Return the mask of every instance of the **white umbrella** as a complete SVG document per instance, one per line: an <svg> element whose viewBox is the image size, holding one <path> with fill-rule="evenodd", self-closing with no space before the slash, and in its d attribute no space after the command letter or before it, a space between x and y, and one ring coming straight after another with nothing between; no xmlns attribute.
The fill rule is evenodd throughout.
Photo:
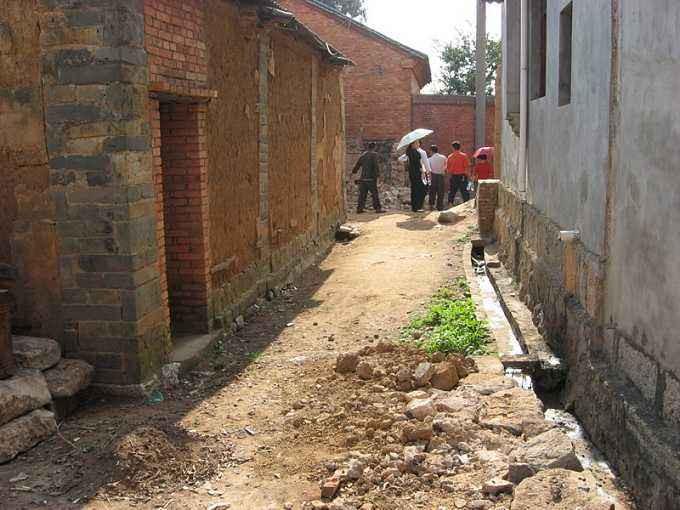
<svg viewBox="0 0 680 510"><path fill-rule="evenodd" d="M416 141L424 138L428 136L434 132L432 130L420 128L413 131L404 136L401 140L397 148L399 150L410 145L412 143Z"/></svg>

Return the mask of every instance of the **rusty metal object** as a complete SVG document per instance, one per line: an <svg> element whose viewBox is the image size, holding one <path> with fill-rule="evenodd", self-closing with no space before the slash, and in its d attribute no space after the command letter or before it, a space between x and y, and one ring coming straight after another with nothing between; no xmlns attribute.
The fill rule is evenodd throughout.
<svg viewBox="0 0 680 510"><path fill-rule="evenodd" d="M11 297L8 290L0 290L0 379L4 379L10 377L16 373L16 365L12 350L11 321Z"/></svg>

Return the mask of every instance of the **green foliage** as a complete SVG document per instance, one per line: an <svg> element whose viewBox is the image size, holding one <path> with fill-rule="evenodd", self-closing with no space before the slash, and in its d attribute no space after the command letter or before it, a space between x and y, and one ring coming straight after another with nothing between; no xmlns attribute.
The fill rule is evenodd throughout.
<svg viewBox="0 0 680 510"><path fill-rule="evenodd" d="M478 319L475 313L475 305L470 296L469 286L464 278L458 278L453 286L445 287L441 289L433 296L432 300L424 314L412 320L405 330L405 334L410 338L417 338L418 346L429 352L456 353L466 355L479 355L488 353L487 345L491 337L486 323Z"/></svg>
<svg viewBox="0 0 680 510"><path fill-rule="evenodd" d="M264 354L264 352L262 351L256 351L252 352L249 352L247 355L248 360L251 362L255 362L259 360Z"/></svg>
<svg viewBox="0 0 680 510"><path fill-rule="evenodd" d="M365 21L366 17L365 0L318 0L319 2L327 5L353 18L359 18Z"/></svg>
<svg viewBox="0 0 680 510"><path fill-rule="evenodd" d="M476 41L474 36L469 33L459 32L457 40L451 43L446 44L441 51L441 58L444 63L443 75L440 79L441 93L447 94L466 95L474 96L476 92L475 78L476 74ZM501 42L487 36L487 69L485 90L487 95L494 94L496 72L501 60L502 51Z"/></svg>

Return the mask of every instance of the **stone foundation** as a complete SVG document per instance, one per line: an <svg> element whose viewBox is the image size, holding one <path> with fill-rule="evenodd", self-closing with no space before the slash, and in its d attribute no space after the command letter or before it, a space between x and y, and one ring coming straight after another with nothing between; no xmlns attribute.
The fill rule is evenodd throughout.
<svg viewBox="0 0 680 510"><path fill-rule="evenodd" d="M677 382L637 348L634 340L604 322L603 315L605 262L579 242L564 243L559 240L560 227L501 184L498 189L498 205L494 221L494 229L499 249L499 257L518 283L520 297L530 309L540 332L568 365L569 371L565 391L567 405L580 418L594 443L603 450L612 464L632 487L641 509L673 510L680 499L680 438L677 432L677 411L680 402Z"/></svg>

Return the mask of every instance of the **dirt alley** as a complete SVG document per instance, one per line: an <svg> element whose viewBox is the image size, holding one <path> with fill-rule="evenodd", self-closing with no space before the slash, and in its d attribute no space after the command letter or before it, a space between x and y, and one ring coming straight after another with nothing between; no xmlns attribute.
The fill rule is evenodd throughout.
<svg viewBox="0 0 680 510"><path fill-rule="evenodd" d="M362 228L362 236L350 244L337 244L319 267L310 269L297 284L270 303L261 303L242 330L216 349L213 358L192 373L179 389L166 392L164 402L155 405L139 402L97 401L62 424L59 435L0 469L0 494L4 508L165 508L169 509L206 508L217 503L237 509L282 508L287 501L298 507L302 501L319 498L319 484L312 474L316 465L345 448L321 437L313 443L284 427L285 414L314 396L320 376L327 375L329 363L340 352L399 338L399 329L408 322L408 313L420 308L440 285L463 274L461 259L464 239L473 227L471 208L466 208L459 224L438 226L435 214L417 215L396 212L378 216L369 213L351 219ZM122 491L110 449L129 431L143 424L160 428L197 455L215 460L203 476L191 465L189 478L208 479L195 486L147 480Z"/></svg>

